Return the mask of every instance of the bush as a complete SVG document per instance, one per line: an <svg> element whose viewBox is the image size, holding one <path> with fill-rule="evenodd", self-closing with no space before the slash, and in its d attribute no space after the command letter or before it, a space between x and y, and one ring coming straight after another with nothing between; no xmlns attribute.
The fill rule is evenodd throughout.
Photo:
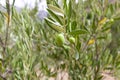
<svg viewBox="0 0 120 80"><path fill-rule="evenodd" d="M1 47L0 52L1 52L0 57L0 77L5 80L8 79L13 80L11 79L22 80L42 80L49 79L52 77L57 77L60 72L66 72L69 76L69 80L101 80L105 76L101 74L106 71L111 72L113 76L119 79L120 69L120 56L119 52L120 48L119 40L120 36L120 25L119 20L120 15L119 6L120 6L119 1L113 2L115 3L110 3L106 0L107 1L97 0L87 0L85 1L79 0L77 4L74 0L61 0L63 1L61 5L58 4L59 0L50 1L48 0L48 9L47 9L49 16L42 21L36 18L36 14L30 15L35 12L27 9L23 9L22 12L18 13L13 6L12 15L9 15L9 7L7 7L7 15L1 12L0 17L1 18L0 23L0 29L1 33L0 38L0 43ZM11 20L9 20L10 18L11 16Z"/></svg>

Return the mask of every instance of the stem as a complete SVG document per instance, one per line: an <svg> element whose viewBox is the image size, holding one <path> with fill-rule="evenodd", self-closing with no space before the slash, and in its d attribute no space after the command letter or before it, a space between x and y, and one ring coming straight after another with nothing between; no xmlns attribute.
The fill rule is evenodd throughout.
<svg viewBox="0 0 120 80"><path fill-rule="evenodd" d="M95 35L95 62L97 63L95 67L95 73L94 80L98 80L99 76L99 69L100 71L99 60L98 62L99 58L99 51L97 42L96 37Z"/></svg>
<svg viewBox="0 0 120 80"><path fill-rule="evenodd" d="M6 69L6 72L2 74L0 71L0 76L3 80L7 80L7 75L12 73L12 70L10 69Z"/></svg>
<svg viewBox="0 0 120 80"><path fill-rule="evenodd" d="M8 35L10 24L10 7L9 0L6 0L6 4L7 12L7 17L6 15L7 19L6 29L5 42L5 47L3 51L5 52L6 50L8 38L9 36Z"/></svg>
<svg viewBox="0 0 120 80"><path fill-rule="evenodd" d="M3 49L3 55L4 57L6 53L4 50L5 50L5 46L3 42L1 36L0 38L0 44Z"/></svg>
<svg viewBox="0 0 120 80"><path fill-rule="evenodd" d="M7 80L4 76L0 74L0 76L3 80Z"/></svg>

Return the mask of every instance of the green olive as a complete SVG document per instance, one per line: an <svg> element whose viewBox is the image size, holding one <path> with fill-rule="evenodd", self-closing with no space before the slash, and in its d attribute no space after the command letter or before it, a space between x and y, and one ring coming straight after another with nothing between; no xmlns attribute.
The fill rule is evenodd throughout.
<svg viewBox="0 0 120 80"><path fill-rule="evenodd" d="M63 46L63 45L65 42L64 34L60 33L61 34L57 34L55 38L56 45L59 46Z"/></svg>
<svg viewBox="0 0 120 80"><path fill-rule="evenodd" d="M74 37L70 37L69 39L70 43L75 43L75 38Z"/></svg>
<svg viewBox="0 0 120 80"><path fill-rule="evenodd" d="M111 22L114 22L114 19L110 19Z"/></svg>

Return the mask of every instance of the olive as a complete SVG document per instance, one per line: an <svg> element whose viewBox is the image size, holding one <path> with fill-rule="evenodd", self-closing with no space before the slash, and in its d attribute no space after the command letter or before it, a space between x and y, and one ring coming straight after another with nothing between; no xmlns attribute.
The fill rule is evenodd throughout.
<svg viewBox="0 0 120 80"><path fill-rule="evenodd" d="M58 34L57 34L55 38L56 45L59 46L63 46L63 45L65 42L64 34L62 33Z"/></svg>
<svg viewBox="0 0 120 80"><path fill-rule="evenodd" d="M69 39L70 43L75 43L75 38L74 37L70 37Z"/></svg>

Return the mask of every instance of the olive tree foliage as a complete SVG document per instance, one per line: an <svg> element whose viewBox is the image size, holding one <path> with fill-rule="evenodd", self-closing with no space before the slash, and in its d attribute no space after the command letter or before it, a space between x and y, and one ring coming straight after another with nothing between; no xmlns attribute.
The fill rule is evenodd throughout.
<svg viewBox="0 0 120 80"><path fill-rule="evenodd" d="M103 77L102 73L105 71L111 71L113 76L119 79L120 69L120 60L119 47L120 49L119 40L119 22L120 4L118 0L114 1L115 2L110 2L110 0L53 0L47 0L47 7L46 11L48 15L42 21L38 18L37 14L42 15L36 7L31 10L25 7L18 13L14 6L11 10L11 13L9 13L10 9L9 4L7 4L6 9L7 14L1 11L0 18L0 47L1 45L0 52L0 79L8 80L7 79L14 80L12 79L21 80L43 80L52 78L56 79L60 72L65 72L68 76L68 80L101 80ZM61 79L63 77L61 74ZM43 18L44 14L41 17Z"/></svg>
<svg viewBox="0 0 120 80"><path fill-rule="evenodd" d="M119 53L119 22L119 8L120 4L119 1L112 0L114 1L108 0L84 0L86 1L78 0L77 4L75 0L61 0L62 2L63 3L59 5L59 3L62 3L58 0L55 0L51 1L51 4L49 0L48 5L48 11L50 16L46 19L45 20L49 27L50 27L58 33L56 34L63 33L66 39L66 44L63 45L63 50L67 51L63 54L63 55L67 56L64 58L67 59L68 62L64 64L67 65L68 63L68 66L66 67L71 78L71 79L75 80L80 79L92 79L97 80L102 79L101 71L103 71L109 68L112 71L117 69L114 68L118 67L119 63L118 65L119 59L118 61ZM74 36L75 40L75 44L72 44L72 46L69 42L69 38ZM117 72L112 74L116 74L115 75L119 73L119 71ZM60 54L61 57L62 54ZM67 45L67 50L66 48ZM68 43L67 41L68 39Z"/></svg>

